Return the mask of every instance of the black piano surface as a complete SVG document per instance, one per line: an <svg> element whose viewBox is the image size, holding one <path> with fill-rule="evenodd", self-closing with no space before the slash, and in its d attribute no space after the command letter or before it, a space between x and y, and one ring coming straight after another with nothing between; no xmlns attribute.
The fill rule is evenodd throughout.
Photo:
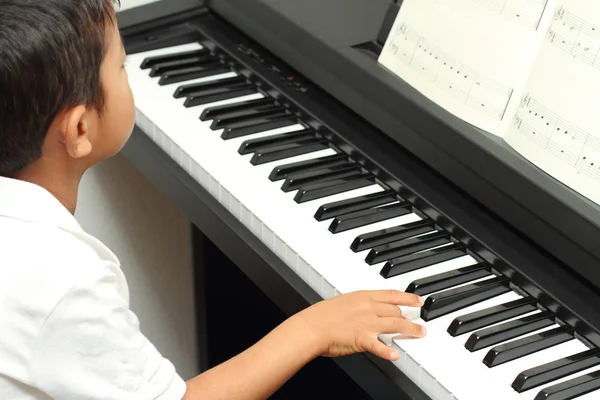
<svg viewBox="0 0 600 400"><path fill-rule="evenodd" d="M259 64L275 62L294 66L293 79L303 83L305 90L290 93L288 97L317 120L328 121L328 127L340 134L331 140L361 162L380 179L413 203L424 213L469 245L470 249L566 323L575 327L579 334L595 346L600 346L600 248L594 244L600 233L600 208L545 175L498 140L449 115L376 63L380 45L376 39L389 4L389 0L170 0L146 7L144 13L123 12L119 22L129 52L176 44L181 37L194 34L194 28L186 23L198 19L203 36L225 48L245 48L238 61ZM179 169L147 139L135 134L124 154L183 208L195 224L202 225L198 212L206 206L217 218L207 228L218 226L217 219L235 234L212 233L223 248L231 247L226 240L237 240L256 253L269 270L260 271L261 267L249 266L239 257L233 261L288 313L315 300L314 292L296 280L241 227L225 215L226 211ZM425 399L424 394L372 358L367 357L369 363L400 386L405 385L411 399ZM289 296L271 284L275 282L295 289ZM363 367L355 357L346 371ZM275 280L266 283L260 280L274 271ZM173 175L182 182L181 188L174 186ZM152 152L157 160L146 158Z"/></svg>

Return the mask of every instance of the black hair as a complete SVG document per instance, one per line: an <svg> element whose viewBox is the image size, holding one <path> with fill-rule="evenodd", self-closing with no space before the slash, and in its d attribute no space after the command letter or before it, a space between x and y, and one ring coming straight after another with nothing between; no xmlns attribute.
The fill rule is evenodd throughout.
<svg viewBox="0 0 600 400"><path fill-rule="evenodd" d="M53 121L61 111L82 104L102 111L104 99L100 75L101 65L107 50L108 24L116 23L114 4L120 2L111 0L0 0L0 176L11 176L41 157L44 140Z"/></svg>

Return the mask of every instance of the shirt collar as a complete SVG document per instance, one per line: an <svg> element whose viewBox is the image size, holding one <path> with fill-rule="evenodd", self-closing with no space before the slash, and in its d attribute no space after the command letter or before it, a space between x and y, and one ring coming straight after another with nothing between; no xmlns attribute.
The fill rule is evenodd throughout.
<svg viewBox="0 0 600 400"><path fill-rule="evenodd" d="M42 187L32 183L5 177L0 177L0 216L2 216L30 222L57 226L63 229L74 232L82 232L83 230L75 218L52 194Z"/></svg>

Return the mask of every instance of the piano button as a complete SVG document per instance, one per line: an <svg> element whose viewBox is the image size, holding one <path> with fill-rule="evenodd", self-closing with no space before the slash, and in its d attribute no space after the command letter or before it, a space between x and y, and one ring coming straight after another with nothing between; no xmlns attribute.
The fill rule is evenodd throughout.
<svg viewBox="0 0 600 400"><path fill-rule="evenodd" d="M158 63L152 67L149 74L151 77L155 77L163 75L166 73L174 72L180 70L197 66L203 66L207 64L212 64L217 63L221 64L218 58L210 56L203 57L194 57L173 61L166 62L162 63Z"/></svg>
<svg viewBox="0 0 600 400"><path fill-rule="evenodd" d="M375 184L375 179L370 173L365 173L361 175L353 177L338 179L331 181L316 183L302 188L295 194L294 201L297 203L301 203L318 199L340 193L368 186Z"/></svg>
<svg viewBox="0 0 600 400"><path fill-rule="evenodd" d="M166 63L188 59L193 58L208 56L210 53L209 49L204 48L188 51L169 54L159 55L151 57L145 58L141 64L140 69L146 69L151 68L158 64L162 63Z"/></svg>
<svg viewBox="0 0 600 400"><path fill-rule="evenodd" d="M355 163L349 163L345 164L320 168L316 170L311 170L294 173L290 173L284 182L281 187L282 191L287 192L297 190L303 186L311 185L312 184L342 178L360 175L361 174L362 166Z"/></svg>
<svg viewBox="0 0 600 400"><path fill-rule="evenodd" d="M496 346L489 350L483 361L486 366L490 367L494 367L499 365L551 347L568 341L574 339L574 331L572 327L562 326L557 328L545 331Z"/></svg>
<svg viewBox="0 0 600 400"><path fill-rule="evenodd" d="M362 210L369 208L383 205L391 202L398 201L397 193L393 191L385 191L367 195L326 204L320 206L315 214L315 218L317 221L321 221L339 216L340 215Z"/></svg>
<svg viewBox="0 0 600 400"><path fill-rule="evenodd" d="M412 282L405 291L410 293L414 293L420 295L427 295L439 291L447 289L482 278L492 275L490 271L490 265L486 263L479 263L477 264L461 268L443 273L430 276Z"/></svg>
<svg viewBox="0 0 600 400"><path fill-rule="evenodd" d="M535 298L530 297L523 298L471 313L460 316L453 320L446 331L452 336L456 336L479 329L522 315L532 312L537 310Z"/></svg>
<svg viewBox="0 0 600 400"><path fill-rule="evenodd" d="M226 65L218 61L213 62L204 64L205 65L185 68L174 71L164 73L159 80L159 85L163 86L186 81L194 79L208 77L229 72L230 68Z"/></svg>
<svg viewBox="0 0 600 400"><path fill-rule="evenodd" d="M509 284L509 279L505 277L498 277L490 279L436 293L431 295L426 299L421 311L421 319L428 321L464 308L491 298L511 291Z"/></svg>
<svg viewBox="0 0 600 400"><path fill-rule="evenodd" d="M256 152L268 151L274 148L279 149L282 145L299 143L297 142L308 139L316 139L318 134L312 129L308 128L298 131L273 135L254 139L246 140L242 143L238 151L239 154L243 155Z"/></svg>
<svg viewBox="0 0 600 400"><path fill-rule="evenodd" d="M227 104L218 106L212 106L204 108L200 116L200 120L205 121L211 120L220 116L229 114L248 109L254 109L268 105L276 104L275 99L268 97L264 97L264 98Z"/></svg>
<svg viewBox="0 0 600 400"><path fill-rule="evenodd" d="M405 215L412 213L412 205L407 202L397 202L399 203L390 204L379 207L372 208L338 216L331 223L328 230L333 233L337 233L389 219Z"/></svg>
<svg viewBox="0 0 600 400"><path fill-rule="evenodd" d="M216 88L237 88L244 87L249 84L246 78L242 76L237 75L235 76L221 79L217 79L203 82L195 83L179 86L175 91L173 98L182 98L191 96L201 94Z"/></svg>
<svg viewBox="0 0 600 400"><path fill-rule="evenodd" d="M553 386L547 387L540 391L534 400L569 400L592 392L600 389L600 369L589 373L555 385Z"/></svg>
<svg viewBox="0 0 600 400"><path fill-rule="evenodd" d="M367 255L365 259L365 262L370 265L401 257L421 251L431 249L446 244L451 243L451 237L449 233L442 231L437 231L406 239L374 247Z"/></svg>
<svg viewBox="0 0 600 400"><path fill-rule="evenodd" d="M571 356L553 361L524 371L519 374L512 384L513 389L520 393L565 377L571 375L589 368L595 367L600 365L600 349L596 348L578 353Z"/></svg>
<svg viewBox="0 0 600 400"><path fill-rule="evenodd" d="M228 126L244 122L248 120L267 117L277 115L284 116L288 115L287 111L281 106L272 104L250 109L246 109L237 111L230 114L219 116L213 119L210 129L215 130L226 128Z"/></svg>
<svg viewBox="0 0 600 400"><path fill-rule="evenodd" d="M296 172L304 171L316 168L337 165L347 164L349 161L348 157L344 154L337 154L333 155L295 162L278 166L273 169L269 176L269 180L274 182L282 179L286 179L289 174Z"/></svg>
<svg viewBox="0 0 600 400"><path fill-rule="evenodd" d="M486 347L495 345L502 342L548 327L554 324L553 316L552 312L544 311L489 327L475 332L469 337L465 344L465 348L472 352Z"/></svg>
<svg viewBox="0 0 600 400"><path fill-rule="evenodd" d="M293 125L298 124L297 118L293 117L287 112L281 112L281 113L261 118L252 119L234 124L228 125L223 131L221 138L225 140L250 135L256 133Z"/></svg>
<svg viewBox="0 0 600 400"><path fill-rule="evenodd" d="M328 148L330 142L326 139L311 138L313 139L307 139L296 143L281 145L277 147L273 147L256 152L249 162L253 165L259 165L289 158L304 154L311 153Z"/></svg>
<svg viewBox="0 0 600 400"><path fill-rule="evenodd" d="M373 247L415 236L435 230L435 223L428 219L425 219L395 227L376 231L357 236L351 244L351 249L355 252L366 250Z"/></svg>
<svg viewBox="0 0 600 400"><path fill-rule="evenodd" d="M460 243L453 243L453 244L415 253L390 260L385 264L379 274L387 279L399 275L440 263L464 256L466 253L466 246Z"/></svg>

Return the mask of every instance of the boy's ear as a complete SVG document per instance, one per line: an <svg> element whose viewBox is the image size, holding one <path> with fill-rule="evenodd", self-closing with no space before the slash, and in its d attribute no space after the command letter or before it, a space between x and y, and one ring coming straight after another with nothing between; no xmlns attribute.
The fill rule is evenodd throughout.
<svg viewBox="0 0 600 400"><path fill-rule="evenodd" d="M80 105L69 110L64 114L59 133L59 140L64 146L69 155L74 158L81 158L85 157L91 153L92 147L89 137L87 111L86 106Z"/></svg>

